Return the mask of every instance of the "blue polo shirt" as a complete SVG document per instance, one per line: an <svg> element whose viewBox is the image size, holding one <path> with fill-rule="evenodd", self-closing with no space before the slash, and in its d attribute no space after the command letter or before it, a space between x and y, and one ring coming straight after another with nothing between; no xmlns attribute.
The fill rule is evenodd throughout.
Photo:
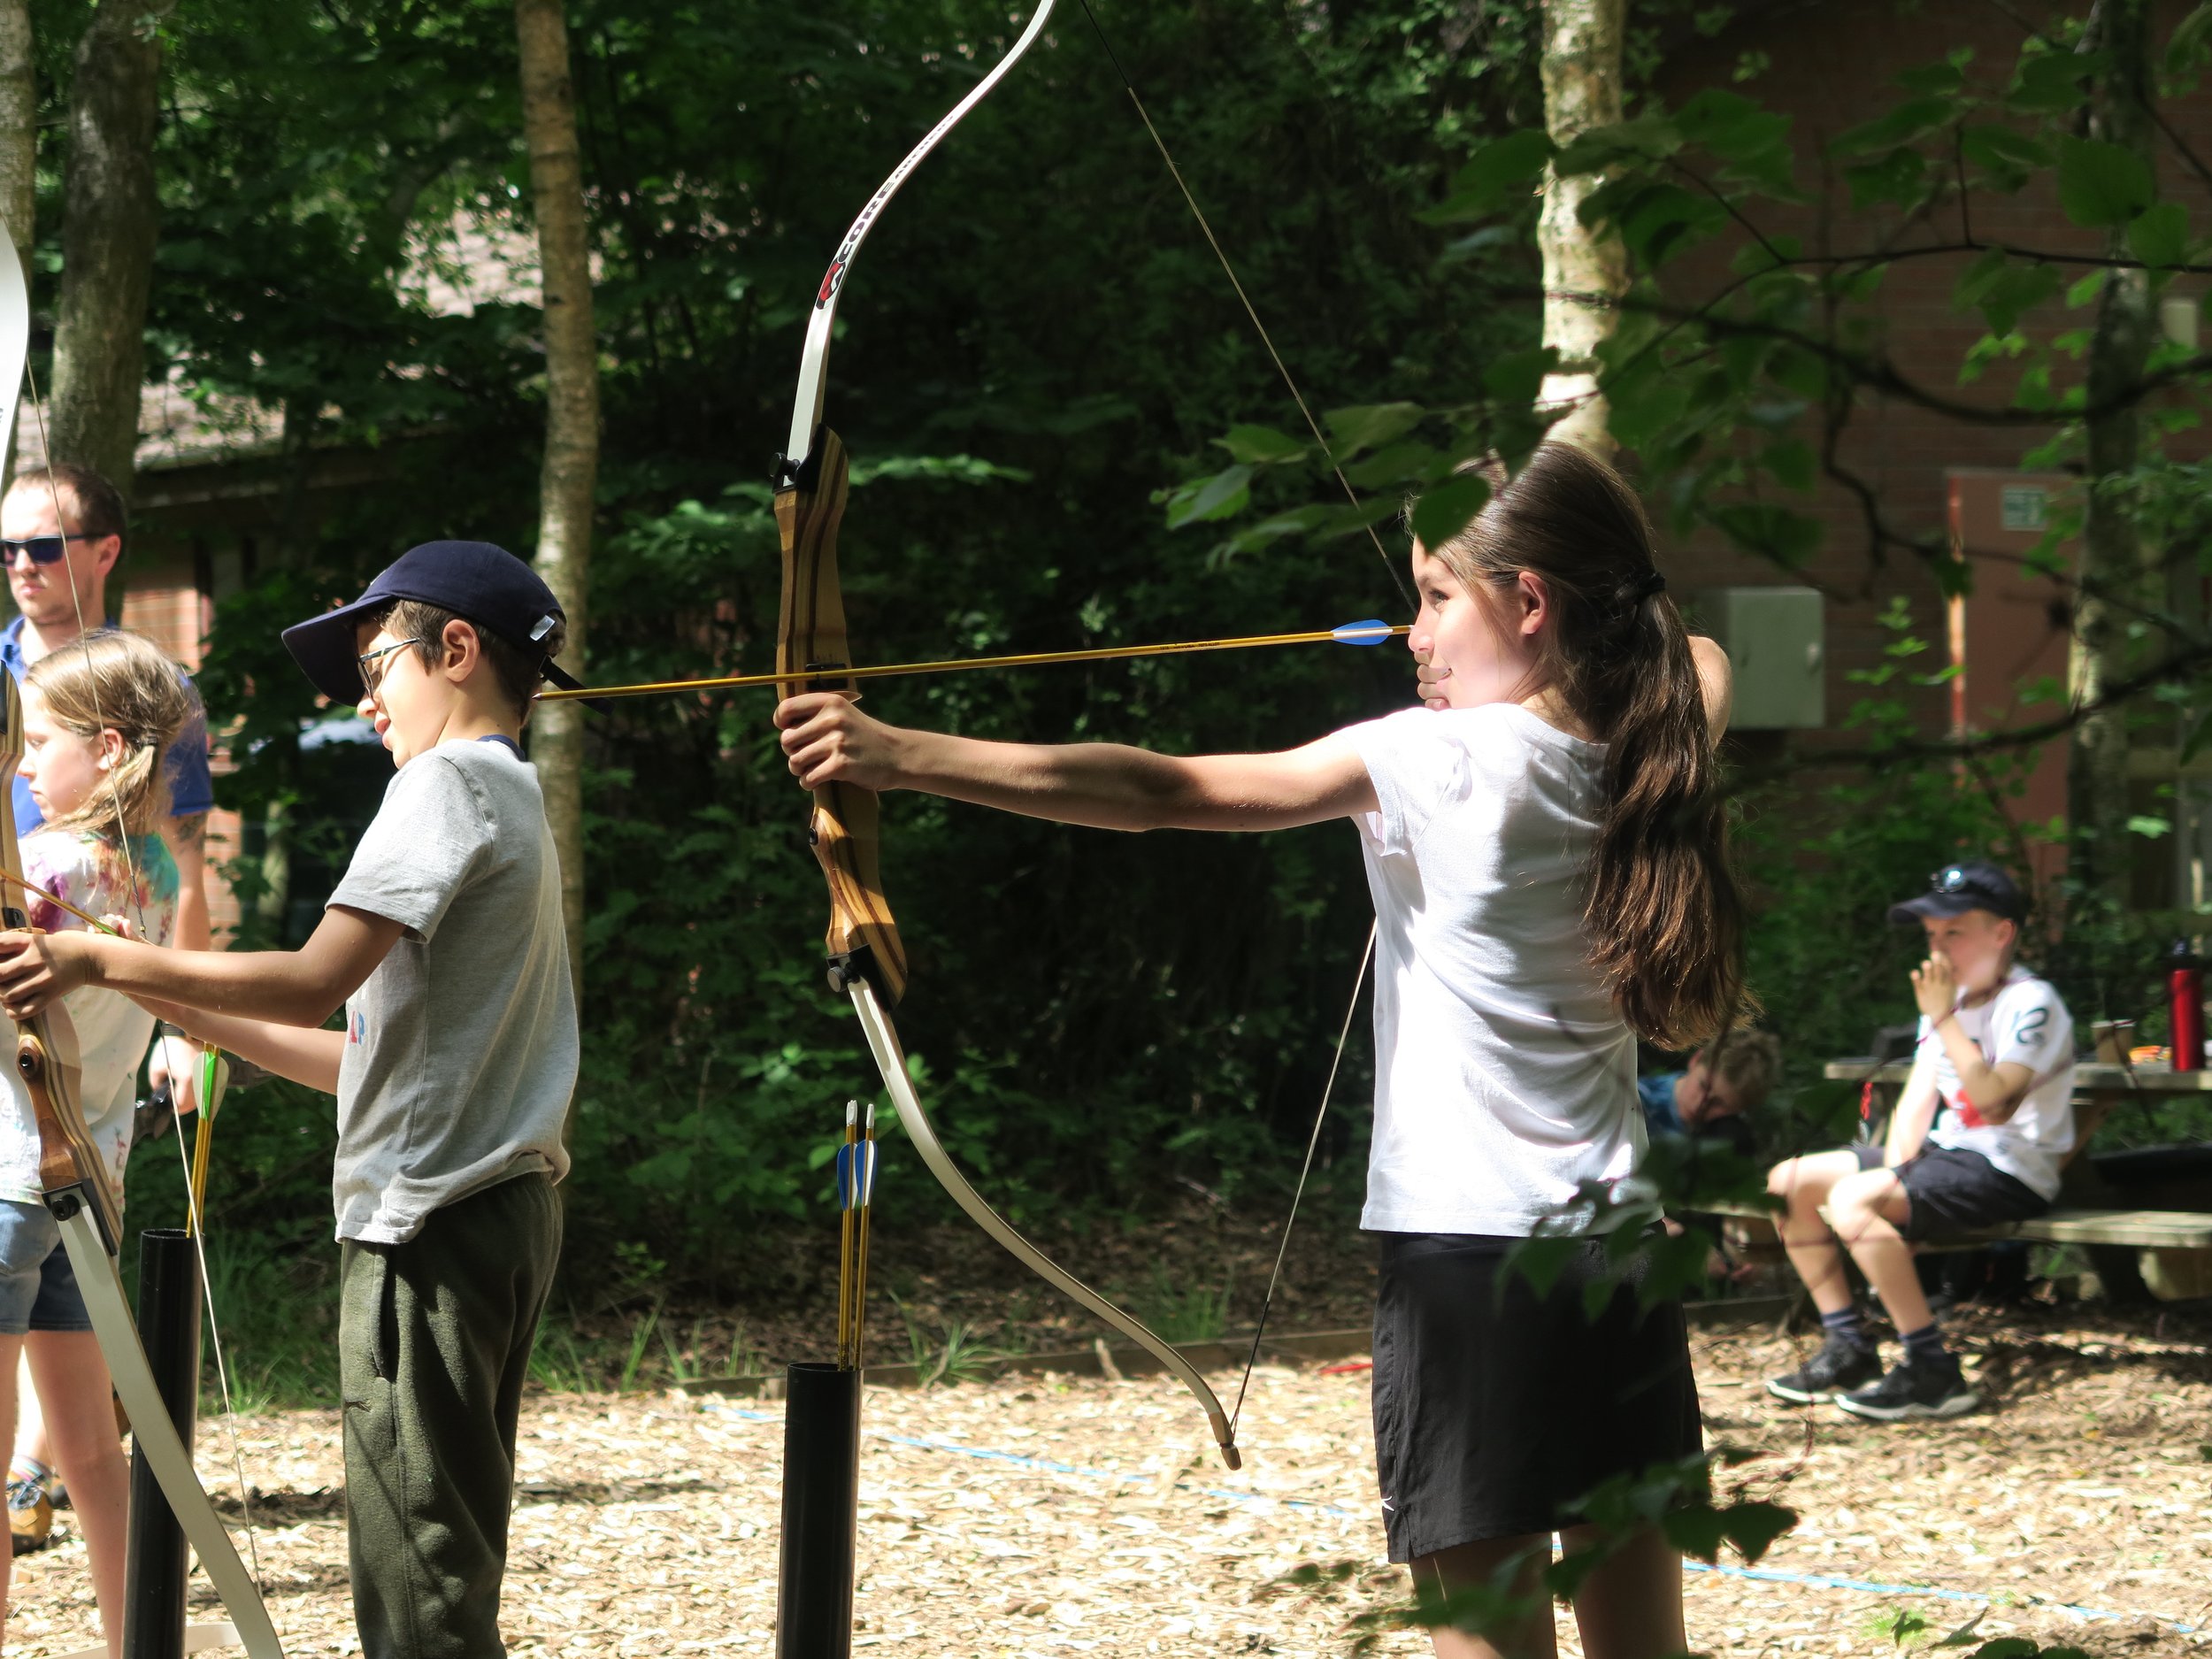
<svg viewBox="0 0 2212 1659"><path fill-rule="evenodd" d="M182 818L209 812L214 805L205 717L188 675L180 667L178 676L190 695L195 711L165 757L165 772L172 791L171 816ZM13 812L19 835L28 835L44 822L27 781L19 772L12 780ZM19 684L27 671L19 641L25 618L19 615L0 634L0 662Z"/></svg>

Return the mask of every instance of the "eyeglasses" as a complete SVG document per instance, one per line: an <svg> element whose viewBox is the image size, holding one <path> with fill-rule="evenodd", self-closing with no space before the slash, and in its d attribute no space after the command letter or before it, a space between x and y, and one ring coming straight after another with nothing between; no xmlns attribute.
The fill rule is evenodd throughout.
<svg viewBox="0 0 2212 1659"><path fill-rule="evenodd" d="M41 535L20 539L0 538L0 555L4 555L4 563L12 566L20 554L27 554L34 565L47 565L60 562L65 556L67 543L77 541L105 539L88 533L76 534Z"/></svg>
<svg viewBox="0 0 2212 1659"><path fill-rule="evenodd" d="M394 642L358 656L357 661L363 684L365 696L375 696L387 671L380 661L395 652L425 643L419 638L410 638Z"/></svg>

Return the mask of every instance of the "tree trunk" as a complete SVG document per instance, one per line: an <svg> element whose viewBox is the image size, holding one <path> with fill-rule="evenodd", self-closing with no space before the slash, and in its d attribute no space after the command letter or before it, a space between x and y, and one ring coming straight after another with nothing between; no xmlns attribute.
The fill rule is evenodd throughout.
<svg viewBox="0 0 2212 1659"><path fill-rule="evenodd" d="M37 97L33 63L34 35L27 0L0 0L0 219L21 261L27 291L31 273L30 253L35 234ZM0 483L13 476L18 434L12 429L5 456L0 456Z"/></svg>
<svg viewBox="0 0 2212 1659"><path fill-rule="evenodd" d="M523 107L541 268L547 379L547 428L541 480L541 525L534 563L566 613L569 641L562 661L580 675L586 659L587 595L599 442L598 372L586 216L568 44L560 0L516 0ZM543 704L534 716L532 746L562 864L564 912L572 973L581 1003L585 902L582 785L584 708L576 702Z"/></svg>
<svg viewBox="0 0 2212 1659"><path fill-rule="evenodd" d="M145 359L144 327L157 227L153 146L157 124L160 49L157 27L169 6L143 0L100 0L75 53L70 102L62 244L64 266L58 294L49 435L53 457L96 467L128 498L132 486Z"/></svg>
<svg viewBox="0 0 2212 1659"><path fill-rule="evenodd" d="M2138 463L2143 426L2139 404L2130 401L2085 421L2086 497L2072 648L2072 695L2078 706L2096 703L2131 669L2129 626L2150 595L2128 480ZM2131 872L2127 711L2113 707L2091 713L2074 729L2069 757L2070 872L2082 897L2117 909L2129 902ZM2089 135L2151 157L2151 128L2146 104L2150 65L2149 0L2098 0L2082 47L2111 53L2113 66L2095 92L2088 120ZM2140 381L2153 342L2154 311L2146 273L2116 269L2104 285L2089 351L2085 392L2092 408L2126 393ZM2128 257L2124 232L2115 230L2108 247L2119 257Z"/></svg>
<svg viewBox="0 0 2212 1659"><path fill-rule="evenodd" d="M1616 326L1617 314L1612 308L1564 297L1571 293L1620 297L1629 287L1625 250L1615 231L1586 228L1578 216L1582 204L1604 180L1601 173L1563 178L1548 170L1538 233L1545 293L1542 343L1558 350L1558 366L1542 383L1540 403L1559 411L1550 434L1609 455L1616 446L1608 430L1608 406L1598 388L1594 353ZM1562 147L1586 132L1623 119L1623 50L1626 0L1544 0L1541 69L1548 133Z"/></svg>

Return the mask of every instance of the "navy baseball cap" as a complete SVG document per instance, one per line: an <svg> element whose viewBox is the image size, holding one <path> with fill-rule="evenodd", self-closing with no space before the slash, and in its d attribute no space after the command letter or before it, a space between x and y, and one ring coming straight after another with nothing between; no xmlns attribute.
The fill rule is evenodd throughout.
<svg viewBox="0 0 2212 1659"><path fill-rule="evenodd" d="M360 624L396 600L411 600L443 608L497 635L522 652L543 651L542 641L565 617L549 587L526 562L493 543L465 541L438 541L411 548L373 579L361 598L284 630L285 645L318 690L342 705L358 703L364 690L357 658L357 632ZM564 689L580 688L578 681L545 657L541 667L546 679Z"/></svg>
<svg viewBox="0 0 2212 1659"><path fill-rule="evenodd" d="M1915 898L1892 906L1887 916L1892 924L1911 924L1924 920L1955 917L1974 910L1983 910L2018 924L2025 919L2026 900L2008 874L1993 864L1979 860L1967 860L1946 865L1931 875L1928 891Z"/></svg>

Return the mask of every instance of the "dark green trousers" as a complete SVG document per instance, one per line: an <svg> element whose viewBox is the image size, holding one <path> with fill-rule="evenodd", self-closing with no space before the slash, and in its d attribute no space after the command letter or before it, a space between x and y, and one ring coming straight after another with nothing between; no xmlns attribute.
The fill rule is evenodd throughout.
<svg viewBox="0 0 2212 1659"><path fill-rule="evenodd" d="M534 1338L558 1256L562 1229L559 1201L548 1177L537 1172L506 1181L434 1211L415 1238L401 1245L344 1242L342 1254L341 1382L352 1590L364 1659L496 1659L506 1652L497 1624L511 1503L518 1416Z"/></svg>

